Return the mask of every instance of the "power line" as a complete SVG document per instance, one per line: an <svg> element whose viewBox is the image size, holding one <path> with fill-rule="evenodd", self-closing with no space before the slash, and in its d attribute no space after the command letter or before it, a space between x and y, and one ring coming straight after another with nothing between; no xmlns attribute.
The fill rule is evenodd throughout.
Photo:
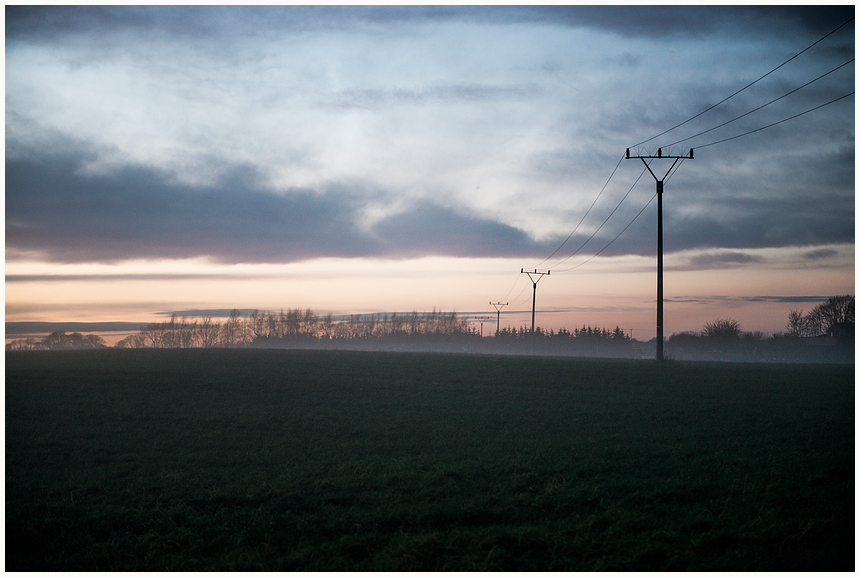
<svg viewBox="0 0 860 577"><path fill-rule="evenodd" d="M525 291L527 287L528 283L526 283L521 290L513 300L512 306L516 306L525 302L526 302L527 298L526 298L522 300L518 300L519 298ZM517 277L520 278L522 277Z"/></svg>
<svg viewBox="0 0 860 577"><path fill-rule="evenodd" d="M678 171L680 167L683 163L685 159L685 158L682 157L677 165L674 166L674 169L670 169L670 171L664 179L664 182L668 182L674 174ZM691 155L692 153L692 148L691 150Z"/></svg>
<svg viewBox="0 0 860 577"><path fill-rule="evenodd" d="M521 276L518 274L514 282L503 298L507 298L513 290L519 280L520 280Z"/></svg>
<svg viewBox="0 0 860 577"><path fill-rule="evenodd" d="M725 142L739 138L777 125L804 115L834 103L855 94L854 90L849 93L832 100L828 102L781 120L741 134L713 142L706 144L697 146L697 148L702 148Z"/></svg>
<svg viewBox="0 0 860 577"><path fill-rule="evenodd" d="M698 114L671 128L635 145L639 146L670 132L711 110L750 87L801 55L854 20L852 17L821 38L754 81ZM849 64L855 60L853 58L830 71L768 103L746 113L734 119L691 137L671 143L666 147L676 145L721 127L752 113L795 92ZM709 146L744 136L787 121L835 102L853 94L853 92L827 103L769 125L729 138L696 147L698 148ZM582 266L603 252L625 232L654 199L653 196L641 211L608 243L599 251L581 263L572 268L559 270L556 272L566 272ZM591 237L572 254L555 265L558 266L579 252L608 221L608 217ZM678 163L664 179L664 181L668 181L680 167ZM640 174L633 186L638 182L645 170ZM611 217L621 203L610 213ZM621 202L625 200L630 191L629 190Z"/></svg>
<svg viewBox="0 0 860 577"><path fill-rule="evenodd" d="M624 158L624 156L622 155L606 182L589 208L574 229L555 251L541 262L536 265L536 267L545 263L558 253L561 249L570 239L573 236L596 203L605 190Z"/></svg>
<svg viewBox="0 0 860 577"><path fill-rule="evenodd" d="M573 267L567 269L557 270L557 273L562 272L568 272L576 269L598 256L619 238L639 217L657 196L656 192L631 221L608 243L599 251L584 261Z"/></svg>
<svg viewBox="0 0 860 577"><path fill-rule="evenodd" d="M836 28L762 76L715 104L673 127L635 145L639 146L670 132L701 116L749 88L784 66L815 46L854 20L854 16ZM710 132L755 112L803 88L854 61L854 58L827 73L775 99L736 118L690 137L667 145L672 146ZM745 136L788 121L853 95L852 92L826 103L779 121L739 135L698 146L697 149L710 146ZM576 232L602 195L621 163L623 158L619 161L595 199L574 229L552 254L538 264L545 263L558 253ZM658 195L656 193L620 232L600 250L586 260L571 268L559 270L556 272L567 272L580 267L598 256L607 249L627 230ZM637 179L615 208L591 236L569 256L558 263L560 264L575 256L601 229L621 205L644 174L644 169ZM669 180L680 167L680 163L668 172L663 182ZM518 282L518 278L507 292L506 297L512 292ZM527 288L526 284L514 300L517 300Z"/></svg>
<svg viewBox="0 0 860 577"><path fill-rule="evenodd" d="M854 20L854 16L803 50L757 79L720 101L692 117L691 117L677 125L641 142L632 146L631 148L636 147L655 139L682 126L717 107L758 82L801 55Z"/></svg>
<svg viewBox="0 0 860 577"><path fill-rule="evenodd" d="M608 248L631 226L653 201L656 197L656 192L633 218L618 234L596 253L584 261L577 265L567 269L557 270L557 273L564 272L568 272L582 266L599 255ZM677 171L683 163L683 157L670 173L664 178L664 182L668 182ZM640 176L644 173L644 169Z"/></svg>
<svg viewBox="0 0 860 577"><path fill-rule="evenodd" d="M664 148L676 145L715 130L742 118L751 114L792 94L849 64L856 59L853 58L839 66L797 88L796 88L769 102L751 110L735 118L714 127L681 140L668 144Z"/></svg>
<svg viewBox="0 0 860 577"><path fill-rule="evenodd" d="M754 81L727 97L698 114L671 128L653 137L639 143L633 146L639 146L657 138L685 124L711 110L755 84L798 57L818 44L854 20L854 16L821 38ZM734 119L703 132L682 140L672 143L666 146L672 146L714 130L741 118L797 91L820 79L854 61L853 57L851 60L835 68L829 72L795 89L772 101ZM800 116L823 106L825 106L850 95L849 94L828 103L770 125L727 139L708 144L702 146L708 146L743 136ZM583 217L580 222L571 234L565 240L559 248L543 261L539 264L542 264L554 256L574 234L590 211L594 204L593 202L592 205ZM574 256L582 249L607 222L609 217L607 218L589 239L568 257L556 264L557 266ZM627 197L632 189L632 187L609 216L611 217L620 205ZM588 259L587 262L605 250L620 234L596 254ZM621 162L619 161L606 184L611 180ZM633 186L638 182L645 170L640 174ZM622 231L626 230L634 221L631 221ZM680 168L680 164L674 167L675 172ZM674 172L663 179L668 180ZM598 199L606 187L604 184L604 188L598 196ZM633 220L635 220L641 212L641 210ZM570 268L556 272L564 272Z"/></svg>
<svg viewBox="0 0 860 577"><path fill-rule="evenodd" d="M592 234L588 239L584 242L570 255L557 263L555 267L560 265L574 256L589 242L593 239L595 235L599 232L626 199L632 191L645 172L644 168L633 184L621 200L603 222Z"/></svg>

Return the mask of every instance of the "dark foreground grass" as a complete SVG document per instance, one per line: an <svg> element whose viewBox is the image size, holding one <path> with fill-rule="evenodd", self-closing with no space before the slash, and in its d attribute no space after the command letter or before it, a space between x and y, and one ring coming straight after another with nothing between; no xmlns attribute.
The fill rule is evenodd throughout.
<svg viewBox="0 0 860 577"><path fill-rule="evenodd" d="M854 366L767 366L636 362L450 355L251 350L6 352L6 570L854 570Z"/></svg>

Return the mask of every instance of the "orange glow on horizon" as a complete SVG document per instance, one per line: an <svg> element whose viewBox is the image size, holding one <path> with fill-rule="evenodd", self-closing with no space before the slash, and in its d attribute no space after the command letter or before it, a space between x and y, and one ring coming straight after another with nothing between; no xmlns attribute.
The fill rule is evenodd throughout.
<svg viewBox="0 0 860 577"><path fill-rule="evenodd" d="M137 261L115 264L58 264L13 261L6 263L6 321L77 322L153 322L163 320L170 311L232 308L270 310L309 308L319 314L364 314L377 312L452 311L471 317L496 317L490 301L510 302L501 315L502 327L531 326L532 285L519 271L523 261L508 259L462 259L434 257L410 260L326 259L284 265L218 264L202 259L183 261ZM672 270L673 263L682 262L684 255L672 255L666 258L665 285L665 334L698 330L708 321L729 317L739 320L745 331L782 332L790 309L810 309L816 304L783 302L780 297L815 295L824 297L854 292L853 247L841 247L850 258L818 268L809 265L799 274L793 250L767 251L769 261L751 266L711 270ZM655 275L653 257L619 257L591 260L586 267L545 277L538 285L536 324L547 330L573 329L584 325L623 329L643 341L655 335Z"/></svg>

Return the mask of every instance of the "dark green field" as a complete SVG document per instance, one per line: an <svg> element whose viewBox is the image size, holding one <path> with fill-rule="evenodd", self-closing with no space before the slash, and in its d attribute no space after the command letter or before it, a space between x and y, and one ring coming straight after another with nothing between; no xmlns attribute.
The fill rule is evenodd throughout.
<svg viewBox="0 0 860 577"><path fill-rule="evenodd" d="M669 364L661 369L654 362L358 352L353 351L191 350L121 350L6 353L6 570L854 570L854 366Z"/></svg>

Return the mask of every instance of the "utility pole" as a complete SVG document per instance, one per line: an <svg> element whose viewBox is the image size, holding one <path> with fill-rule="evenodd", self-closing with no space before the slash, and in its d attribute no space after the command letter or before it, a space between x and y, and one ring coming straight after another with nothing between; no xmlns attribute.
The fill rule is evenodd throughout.
<svg viewBox="0 0 860 577"><path fill-rule="evenodd" d="M484 321L491 321L491 318L485 317L477 317L473 320L480 322L480 334L482 338L483 336L483 325Z"/></svg>
<svg viewBox="0 0 860 577"><path fill-rule="evenodd" d="M503 303L499 302L495 303L492 302L488 303L496 308L497 314L497 328L496 335L497 337L500 330L500 311L503 307L508 305L508 302Z"/></svg>
<svg viewBox="0 0 860 577"><path fill-rule="evenodd" d="M693 149L691 148L688 156L662 155L662 149L658 148L658 156L648 155L631 156L629 147L626 152L626 159L636 158L640 159L654 178L656 182L657 206L657 317L656 326L657 330L656 343L656 358L658 362L663 363L663 243L662 220L662 197L664 180L678 161L682 159L693 159ZM646 159L675 159L664 175L662 179L658 179L646 161Z"/></svg>
<svg viewBox="0 0 860 577"><path fill-rule="evenodd" d="M531 333L534 334L535 315L535 311L536 293L537 284L541 279L545 275L550 275L550 269L545 272L538 272L536 268L533 272L525 271L521 267L521 274L527 274L532 282L533 284L533 296L532 319ZM534 277L531 275L535 275Z"/></svg>

